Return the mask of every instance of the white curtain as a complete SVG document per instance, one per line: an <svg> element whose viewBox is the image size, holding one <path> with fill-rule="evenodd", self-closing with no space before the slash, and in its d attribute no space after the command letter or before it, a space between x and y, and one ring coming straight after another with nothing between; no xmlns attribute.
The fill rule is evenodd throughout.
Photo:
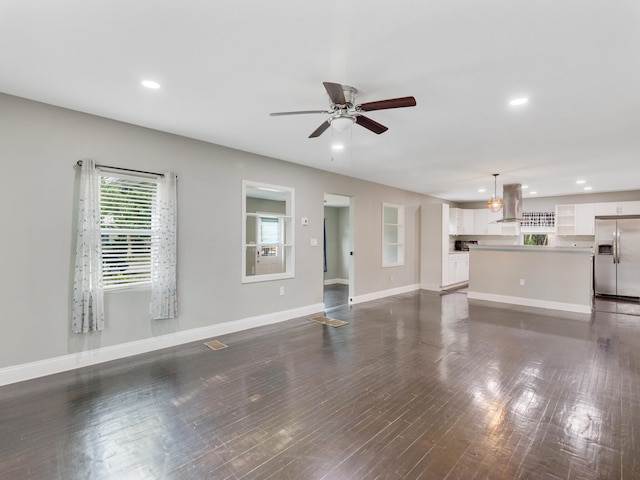
<svg viewBox="0 0 640 480"><path fill-rule="evenodd" d="M104 313L100 224L100 175L93 160L85 159L82 162L80 184L74 281L73 302L72 331L77 334L104 329Z"/></svg>
<svg viewBox="0 0 640 480"><path fill-rule="evenodd" d="M150 310L152 319L162 319L175 318L177 314L177 287L176 276L177 254L177 218L176 189L177 181L174 172L166 172L158 182L157 196L153 206L152 215L151 280L151 301Z"/></svg>

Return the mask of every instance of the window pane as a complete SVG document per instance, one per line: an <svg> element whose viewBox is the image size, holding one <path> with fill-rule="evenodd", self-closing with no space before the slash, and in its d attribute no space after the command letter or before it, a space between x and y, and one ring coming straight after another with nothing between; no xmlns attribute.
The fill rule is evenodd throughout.
<svg viewBox="0 0 640 480"><path fill-rule="evenodd" d="M274 218L260 217L260 244L276 244L280 243L280 224L278 218Z"/></svg>

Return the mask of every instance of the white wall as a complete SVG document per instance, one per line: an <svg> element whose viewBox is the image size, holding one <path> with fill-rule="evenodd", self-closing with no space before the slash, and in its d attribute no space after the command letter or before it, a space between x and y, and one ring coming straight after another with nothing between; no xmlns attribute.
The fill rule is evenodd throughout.
<svg viewBox="0 0 640 480"><path fill-rule="evenodd" d="M111 347L278 312L294 312L323 303L322 239L325 191L352 196L355 201L355 296L383 295L391 288L419 285L419 219L416 213L423 202L437 201L425 196L156 131L0 94L0 150L4 179L1 195L4 223L1 248L0 304L3 310L0 337L0 368ZM106 293L106 327L103 332L80 335L70 333L70 310L78 172L74 162L83 158L93 158L97 163L151 171L175 171L178 176L178 262L179 319L150 322L148 313L149 291L144 289ZM244 179L296 188L296 260L295 279L241 285L241 183ZM381 266L381 210L383 201L406 206L406 266L394 268L394 284L390 286ZM300 226L299 217L308 217L310 226ZM312 238L318 239L318 247L309 245ZM285 286L285 296L279 295L280 286Z"/></svg>

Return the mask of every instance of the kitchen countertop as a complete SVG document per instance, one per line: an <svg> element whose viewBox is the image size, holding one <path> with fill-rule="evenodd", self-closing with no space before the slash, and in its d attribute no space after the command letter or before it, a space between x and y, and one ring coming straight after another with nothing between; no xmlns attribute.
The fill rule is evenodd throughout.
<svg viewBox="0 0 640 480"><path fill-rule="evenodd" d="M590 247L556 246L526 245L474 245L470 246L470 250L508 251L523 252L538 252L561 253L592 254L594 249Z"/></svg>

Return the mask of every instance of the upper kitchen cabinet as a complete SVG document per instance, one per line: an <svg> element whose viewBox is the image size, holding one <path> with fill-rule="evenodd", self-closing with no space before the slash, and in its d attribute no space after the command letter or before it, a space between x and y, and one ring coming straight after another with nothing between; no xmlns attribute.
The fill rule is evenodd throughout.
<svg viewBox="0 0 640 480"><path fill-rule="evenodd" d="M449 233L452 235L467 235L475 233L475 217L474 210L470 209L450 208L449 211Z"/></svg>
<svg viewBox="0 0 640 480"><path fill-rule="evenodd" d="M485 208L482 209L474 209L474 234L479 235L502 235L502 229L501 224L497 222L502 218L502 212L493 212Z"/></svg>
<svg viewBox="0 0 640 480"><path fill-rule="evenodd" d="M595 205L595 216L610 216L633 215L640 215L640 201L627 201L625 202L620 202L600 203Z"/></svg>
<svg viewBox="0 0 640 480"><path fill-rule="evenodd" d="M595 221L595 211L596 205L592 204L577 204L573 205L556 205L556 233L559 235L594 235Z"/></svg>
<svg viewBox="0 0 640 480"><path fill-rule="evenodd" d="M595 204L575 204L575 235L595 235Z"/></svg>

